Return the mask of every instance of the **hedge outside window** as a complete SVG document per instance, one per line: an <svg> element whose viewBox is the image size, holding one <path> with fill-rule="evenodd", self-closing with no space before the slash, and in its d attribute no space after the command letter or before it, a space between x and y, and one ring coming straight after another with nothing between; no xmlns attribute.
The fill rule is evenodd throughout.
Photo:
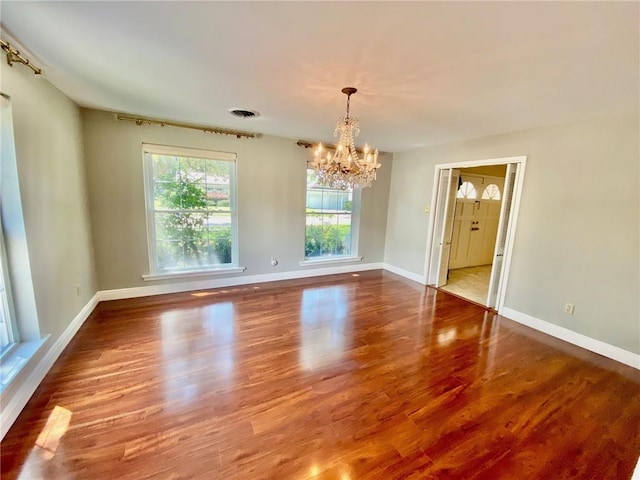
<svg viewBox="0 0 640 480"><path fill-rule="evenodd" d="M235 205L236 177L236 154L228 153L144 144L144 148L150 269L152 273L165 273L216 269L237 265L237 217Z"/></svg>
<svg viewBox="0 0 640 480"><path fill-rule="evenodd" d="M360 203L360 190L345 189L345 190L328 188L321 185L313 169L307 169L307 176L305 250L305 259L313 259L354 256L357 254L357 239Z"/></svg>

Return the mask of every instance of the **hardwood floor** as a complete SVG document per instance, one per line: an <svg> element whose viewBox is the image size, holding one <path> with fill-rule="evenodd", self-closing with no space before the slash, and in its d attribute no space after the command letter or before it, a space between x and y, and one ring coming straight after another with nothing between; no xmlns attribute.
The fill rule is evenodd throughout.
<svg viewBox="0 0 640 480"><path fill-rule="evenodd" d="M385 271L359 273L101 303L61 356L1 444L2 479L343 479L630 479L640 451L640 372L521 326L453 296L424 287Z"/></svg>

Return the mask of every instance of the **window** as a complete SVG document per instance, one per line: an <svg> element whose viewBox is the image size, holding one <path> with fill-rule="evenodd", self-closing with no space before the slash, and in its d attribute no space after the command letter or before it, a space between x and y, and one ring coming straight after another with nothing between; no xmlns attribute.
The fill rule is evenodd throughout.
<svg viewBox="0 0 640 480"><path fill-rule="evenodd" d="M491 200L500 200L501 196L499 187L495 184L489 184L484 190L482 195L482 199Z"/></svg>
<svg viewBox="0 0 640 480"><path fill-rule="evenodd" d="M323 187L318 180L313 169L307 169L307 176L305 251L305 259L311 259L341 256L355 256L357 252L357 236L361 193L359 189L353 190L349 189L345 190Z"/></svg>
<svg viewBox="0 0 640 480"><path fill-rule="evenodd" d="M236 203L235 199L236 181L236 154L144 144L143 148L145 164L150 272L157 274L232 267L237 264Z"/></svg>
<svg viewBox="0 0 640 480"><path fill-rule="evenodd" d="M458 190L457 194L457 198L462 199L476 199L477 195L476 190L472 183L468 181L464 181Z"/></svg>
<svg viewBox="0 0 640 480"><path fill-rule="evenodd" d="M22 202L20 194L10 97L0 92L0 137L2 141L0 152L0 314L0 397L18 375L46 342L47 336L41 338L32 279L29 263L29 251L25 229Z"/></svg>
<svg viewBox="0 0 640 480"><path fill-rule="evenodd" d="M13 324L13 310L11 300L10 284L7 266L6 255L4 241L4 234L0 223L0 356L11 348L12 345L16 342L14 325Z"/></svg>

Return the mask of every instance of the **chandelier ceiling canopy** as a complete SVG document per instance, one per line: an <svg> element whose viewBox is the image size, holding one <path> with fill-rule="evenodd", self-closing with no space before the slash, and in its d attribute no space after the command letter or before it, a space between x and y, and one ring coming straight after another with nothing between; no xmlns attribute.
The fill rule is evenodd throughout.
<svg viewBox="0 0 640 480"><path fill-rule="evenodd" d="M366 143L362 152L362 158L356 148L354 139L360 132L358 119L350 115L350 97L357 92L356 88L346 87L341 90L347 97L346 116L338 118L334 133L334 137L339 137L339 141L334 151L328 150L320 143L314 153L313 167L321 183L326 186L340 189L369 187L376 176L376 171L382 165L377 162L378 156L378 149L372 151Z"/></svg>

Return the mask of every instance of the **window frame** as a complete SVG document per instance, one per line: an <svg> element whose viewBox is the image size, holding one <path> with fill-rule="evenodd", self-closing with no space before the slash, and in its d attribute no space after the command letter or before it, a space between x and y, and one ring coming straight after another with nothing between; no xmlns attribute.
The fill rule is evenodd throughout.
<svg viewBox="0 0 640 480"><path fill-rule="evenodd" d="M244 268L238 267L239 255L238 227L237 176L237 153L146 143L142 143L142 152L144 179L145 204L149 274L143 276L143 280L155 280L165 278L196 276L218 273L228 273L243 272ZM205 266L201 268L187 268L165 269L159 268L157 261L157 241L155 219L156 219L154 173L152 157L154 154L230 162L231 166L229 177L229 203L231 223L231 263Z"/></svg>
<svg viewBox="0 0 640 480"><path fill-rule="evenodd" d="M351 239L350 246L350 253L341 255L323 255L311 257L307 257L305 249L307 234L307 203L309 191L309 187L307 180L309 171L315 171L310 165L305 170L305 195L304 206L305 216L303 238L303 259L300 263L301 266L307 266L320 264L341 263L356 261L361 261L362 257L358 256L359 238L360 225L362 202L362 188L352 188L351 210L350 217L351 217L350 232ZM320 187L323 189L341 192L340 188Z"/></svg>

